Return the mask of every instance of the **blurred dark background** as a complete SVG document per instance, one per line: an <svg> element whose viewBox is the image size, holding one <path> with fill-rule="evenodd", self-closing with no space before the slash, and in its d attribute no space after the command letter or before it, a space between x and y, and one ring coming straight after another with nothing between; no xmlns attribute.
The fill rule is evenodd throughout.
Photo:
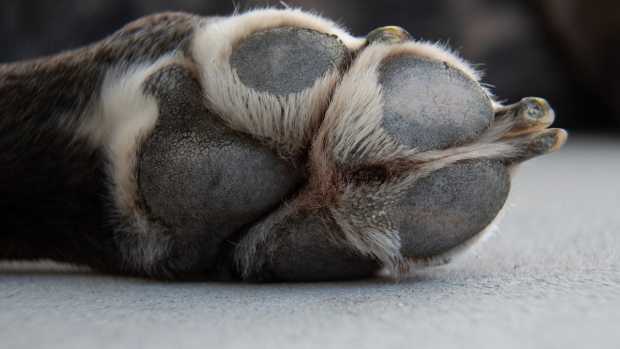
<svg viewBox="0 0 620 349"><path fill-rule="evenodd" d="M470 61L478 64L486 73L485 81L493 86L495 92L503 101L512 102L526 96L539 96L547 98L555 108L558 115L557 126L590 132L609 133L620 132L620 1L612 0L436 0L432 1L290 0L287 4L315 11L342 23L356 35L364 35L377 26L399 25L407 29L417 38L446 42ZM87 44L102 38L134 19L152 13L171 10L191 12L203 15L229 15L236 7L242 10L265 5L281 6L279 1L183 0L61 0L51 1L29 0L7 0L0 2L0 62L7 62L45 55Z"/></svg>

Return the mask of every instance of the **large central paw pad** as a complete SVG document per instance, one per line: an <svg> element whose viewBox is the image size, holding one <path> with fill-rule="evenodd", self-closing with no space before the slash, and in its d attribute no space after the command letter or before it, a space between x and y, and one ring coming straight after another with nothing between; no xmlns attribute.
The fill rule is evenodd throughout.
<svg viewBox="0 0 620 349"><path fill-rule="evenodd" d="M369 276L385 267L396 275L421 262L442 262L480 237L499 214L509 193L511 169L520 162L559 148L567 137L563 130L547 129L555 115L543 99L527 98L509 107L498 104L480 82L479 74L460 58L442 47L412 40L404 30L390 26L372 32L367 39L355 39L329 21L294 10L263 10L219 20L205 26L196 36L192 50L197 68L191 73L174 74L164 68L149 84L161 107L158 125L142 149L139 180L144 204L155 218L169 226L180 239L196 238L204 252L197 269L223 268L246 279L309 280L339 279ZM185 85L176 82L171 90L171 81L190 81Z"/></svg>

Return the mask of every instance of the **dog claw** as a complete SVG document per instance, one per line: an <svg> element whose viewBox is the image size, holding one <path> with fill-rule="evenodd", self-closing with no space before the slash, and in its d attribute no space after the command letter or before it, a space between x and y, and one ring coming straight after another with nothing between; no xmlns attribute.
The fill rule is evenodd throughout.
<svg viewBox="0 0 620 349"><path fill-rule="evenodd" d="M367 43L372 44L377 42L393 44L404 43L402 42L410 41L412 38L411 34L404 29L400 27L396 26L385 26L372 30L367 36Z"/></svg>
<svg viewBox="0 0 620 349"><path fill-rule="evenodd" d="M527 97L516 103L501 108L496 111L496 120L512 120L514 125L510 133L511 136L519 135L524 133L547 128L555 121L555 113L549 104L545 99L534 97Z"/></svg>
<svg viewBox="0 0 620 349"><path fill-rule="evenodd" d="M566 131L562 129L548 129L543 131L542 131L522 137L515 138L513 142L520 151L517 157L511 160L513 162L523 162L538 156L547 154L559 150L566 142L568 135Z"/></svg>

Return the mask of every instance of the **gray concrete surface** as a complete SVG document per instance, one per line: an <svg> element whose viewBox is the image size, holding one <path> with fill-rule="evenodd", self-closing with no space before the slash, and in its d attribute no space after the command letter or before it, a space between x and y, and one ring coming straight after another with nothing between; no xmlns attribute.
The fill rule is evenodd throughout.
<svg viewBox="0 0 620 349"><path fill-rule="evenodd" d="M573 137L563 152L527 163L516 178L509 209L497 234L470 254L450 266L419 272L399 283L381 280L341 283L256 285L199 283L166 283L104 276L58 267L7 264L0 266L0 348L323 348L620 348L620 141Z"/></svg>

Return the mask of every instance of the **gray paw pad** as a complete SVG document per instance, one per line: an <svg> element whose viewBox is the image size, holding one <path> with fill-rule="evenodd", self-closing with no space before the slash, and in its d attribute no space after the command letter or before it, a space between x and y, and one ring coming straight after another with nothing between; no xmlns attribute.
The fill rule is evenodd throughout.
<svg viewBox="0 0 620 349"><path fill-rule="evenodd" d="M139 188L148 212L158 221L180 233L189 241L199 238L209 242L200 246L202 259L213 262L220 243L244 226L254 222L278 206L297 189L303 179L302 169L280 158L267 147L249 136L230 130L216 117L204 108L199 87L183 69L171 67L164 69L155 76L148 85L159 101L160 117L154 133L146 140L140 155L139 169Z"/></svg>
<svg viewBox="0 0 620 349"><path fill-rule="evenodd" d="M301 178L299 171L257 142L231 132L220 132L215 121L203 115L198 115L205 121L194 119L191 125L196 128L179 134L178 127L168 129L161 127L149 141L142 155L140 166L140 188L151 213L165 224L188 236L206 236L213 242L208 245L213 251L202 251L203 255L214 257L219 243L245 225L255 221L278 205L299 185Z"/></svg>
<svg viewBox="0 0 620 349"><path fill-rule="evenodd" d="M336 244L328 237L341 230L325 211L300 214L297 214L287 218L286 224L282 224L277 232L279 239L273 242L275 248L274 253L266 268L271 277L278 280L315 281L354 279L366 277L381 269L377 262L350 249Z"/></svg>
<svg viewBox="0 0 620 349"><path fill-rule="evenodd" d="M380 69L380 83L384 91L384 115L383 126L387 132L403 145L423 151L446 148L464 144L473 140L489 127L494 117L491 101L479 84L460 71L444 63L411 56L399 56L387 60Z"/></svg>
<svg viewBox="0 0 620 349"><path fill-rule="evenodd" d="M487 160L474 160L455 164L437 171L416 183L405 196L406 198L390 213L396 227L400 233L402 246L401 251L404 256L421 258L435 256L448 251L475 236L491 223L503 206L509 192L510 182L508 171L499 161Z"/></svg>
<svg viewBox="0 0 620 349"><path fill-rule="evenodd" d="M236 71L242 83L256 90L282 96L300 92L310 87L321 77L330 70L342 66L348 56L346 48L338 38L316 31L302 28L290 27L282 27L254 33L236 47L231 58L231 65Z"/></svg>

